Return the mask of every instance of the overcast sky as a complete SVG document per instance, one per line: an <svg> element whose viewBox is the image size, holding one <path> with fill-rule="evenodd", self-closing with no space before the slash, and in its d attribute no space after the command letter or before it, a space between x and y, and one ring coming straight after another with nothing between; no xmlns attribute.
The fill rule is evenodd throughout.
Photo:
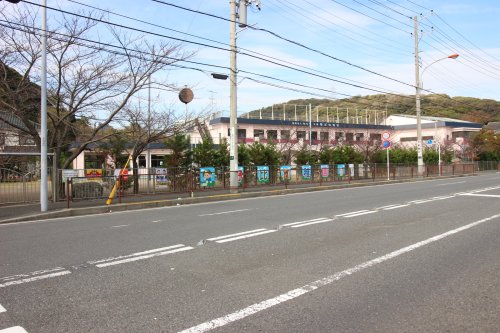
<svg viewBox="0 0 500 333"><path fill-rule="evenodd" d="M418 15L421 38L419 44L422 69L426 67L423 77L424 88L437 93L443 93L453 96L467 96L500 100L500 3L495 0L285 0L261 0L260 10L253 6L248 9L248 24L267 31L247 29L238 33L238 45L242 54L238 55L238 114L274 104L281 104L291 99L321 97L334 99L385 92L400 94L414 94L415 75L414 58L413 16ZM203 71L177 68L161 76L181 86L186 85L194 90L195 100L188 106L194 110L212 108L216 111L223 110L228 116L229 104L229 81L213 80L210 72L229 74L229 54L226 50L229 42L229 20L230 9L228 0L165 0L161 3L149 0L79 0L83 3L162 26L151 26L111 14L108 20L129 26L185 40L182 44L185 49L197 52L191 60L200 64L178 63L184 66L196 68ZM158 92L161 101L184 111L184 105L178 101L176 92ZM48 0L48 5L74 11L86 8L70 0ZM446 59L427 67L435 61L455 53L461 54L457 60ZM147 34L144 38L153 40L159 38ZM216 47L197 45L190 42L196 42ZM185 7L191 11L167 4ZM49 18L57 14L49 12Z"/></svg>

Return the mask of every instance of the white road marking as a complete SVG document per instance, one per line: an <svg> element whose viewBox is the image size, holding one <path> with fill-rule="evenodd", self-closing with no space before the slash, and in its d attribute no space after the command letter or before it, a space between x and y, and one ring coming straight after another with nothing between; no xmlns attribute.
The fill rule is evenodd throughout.
<svg viewBox="0 0 500 333"><path fill-rule="evenodd" d="M32 282L39 280L45 279L71 274L71 272L67 270L63 271L49 274L34 276L34 277L17 280L7 282L3 283L0 284L0 288L8 287L9 286L22 284Z"/></svg>
<svg viewBox="0 0 500 333"><path fill-rule="evenodd" d="M157 256L161 256L169 254L191 250L193 249L193 247L187 246L168 251L158 252L146 255L138 256L120 260L97 264L96 267L101 268L126 263L152 258Z"/></svg>
<svg viewBox="0 0 500 333"><path fill-rule="evenodd" d="M417 200L411 201L408 203L413 204L420 204L435 201L432 199L420 199L422 200Z"/></svg>
<svg viewBox="0 0 500 333"><path fill-rule="evenodd" d="M301 224L311 222L322 220L326 219L324 217L320 217L322 218L319 218L308 220L296 222L284 224L280 225L283 227L286 227Z"/></svg>
<svg viewBox="0 0 500 333"><path fill-rule="evenodd" d="M456 197L453 195L446 195L444 196L440 196L431 198L431 199L436 200L442 200Z"/></svg>
<svg viewBox="0 0 500 333"><path fill-rule="evenodd" d="M207 216L220 215L234 213L238 212L247 211L251 209L239 209L241 210L236 210L220 212L216 213L206 214L197 215L200 217Z"/></svg>
<svg viewBox="0 0 500 333"><path fill-rule="evenodd" d="M10 276L0 278L0 281L6 281L24 278L50 273L58 271L65 270L65 268L61 267L56 267L56 268L44 270L41 270L28 273L18 274Z"/></svg>
<svg viewBox="0 0 500 333"><path fill-rule="evenodd" d="M113 228L120 228L129 226L129 224L125 224L127 225L120 225L110 226Z"/></svg>
<svg viewBox="0 0 500 333"><path fill-rule="evenodd" d="M367 212L369 210L359 210L361 211L357 211L341 214L335 215L338 217L343 217L354 214Z"/></svg>
<svg viewBox="0 0 500 333"><path fill-rule="evenodd" d="M266 230L259 232L235 237L218 240L217 239L216 243L223 243L238 240L248 238L265 234L275 232L278 230Z"/></svg>
<svg viewBox="0 0 500 333"><path fill-rule="evenodd" d="M266 230L268 230L264 228L260 228L262 229L256 229L248 231L237 233L220 236L207 239L207 241L215 241L217 240L226 238L236 236L253 233Z"/></svg>
<svg viewBox="0 0 500 333"><path fill-rule="evenodd" d="M27 331L23 328L19 326L15 326L15 327L8 328L6 329L0 330L0 333L27 333Z"/></svg>
<svg viewBox="0 0 500 333"><path fill-rule="evenodd" d="M5 312L7 311L0 303L0 313Z"/></svg>
<svg viewBox="0 0 500 333"><path fill-rule="evenodd" d="M496 195L480 194L466 193L461 195L466 196L472 196L485 197L489 197L500 198L500 195Z"/></svg>
<svg viewBox="0 0 500 333"><path fill-rule="evenodd" d="M382 209L385 210L389 210L401 208L409 206L409 204L399 204L401 205L396 205L384 208Z"/></svg>
<svg viewBox="0 0 500 333"><path fill-rule="evenodd" d="M89 264L96 264L105 262L110 261L114 261L122 259L127 258L144 255L157 252L161 252L163 251L181 247L185 246L182 244L177 244L171 246L153 249L145 251L130 254L116 257L111 257L99 260L91 261L86 262Z"/></svg>
<svg viewBox="0 0 500 333"><path fill-rule="evenodd" d="M158 223L163 221L161 220L154 220L156 221L151 221L151 223Z"/></svg>
<svg viewBox="0 0 500 333"><path fill-rule="evenodd" d="M441 184L437 184L437 186L445 186L457 184L466 183L466 181L458 181L460 182L456 182Z"/></svg>
<svg viewBox="0 0 500 333"><path fill-rule="evenodd" d="M334 220L330 218L326 218L321 220L308 222L307 223L299 224L291 226L291 228L297 228L311 225L323 223L330 222Z"/></svg>
<svg viewBox="0 0 500 333"><path fill-rule="evenodd" d="M184 330L178 333L199 333L206 332L242 319L285 302L296 298L319 288L333 283L343 278L363 270L410 252L424 246L438 241L447 237L466 230L486 222L499 218L500 214L498 214L463 226L413 244L360 264L345 270L315 281L296 289L290 291L273 298L265 300L229 314L203 323Z"/></svg>
<svg viewBox="0 0 500 333"><path fill-rule="evenodd" d="M346 215L343 216L344 218L348 218L360 216L370 214L378 212L376 211L365 211L363 212L359 212L354 214Z"/></svg>

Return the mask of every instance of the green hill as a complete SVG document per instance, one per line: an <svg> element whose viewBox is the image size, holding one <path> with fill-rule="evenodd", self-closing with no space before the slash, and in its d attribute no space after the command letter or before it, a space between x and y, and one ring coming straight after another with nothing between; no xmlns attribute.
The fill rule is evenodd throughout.
<svg viewBox="0 0 500 333"><path fill-rule="evenodd" d="M500 121L500 102L489 99L481 99L469 97L452 97L442 94L430 94L421 96L421 105L422 115L454 118L457 119L471 121L485 124L492 121ZM319 107L337 107L341 109L349 108L351 110L357 109L361 110L365 109L378 110L382 111L387 110L388 115L395 114L415 114L415 96L410 95L406 96L399 96L379 94L377 95L357 96L347 99L332 100L324 99L303 99L291 100L281 104L294 105L307 105L311 104L312 108ZM264 116L269 117L271 114L271 106L258 110L250 111L250 116L258 116L259 112Z"/></svg>

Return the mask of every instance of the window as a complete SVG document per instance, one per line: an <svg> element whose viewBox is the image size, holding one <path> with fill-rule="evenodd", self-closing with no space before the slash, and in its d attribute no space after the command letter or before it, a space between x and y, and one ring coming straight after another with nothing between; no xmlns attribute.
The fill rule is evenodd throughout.
<svg viewBox="0 0 500 333"><path fill-rule="evenodd" d="M335 139L336 141L343 140L344 138L344 133L342 132L336 132L335 135Z"/></svg>
<svg viewBox="0 0 500 333"><path fill-rule="evenodd" d="M350 142L354 141L354 134L352 133L346 133L346 141Z"/></svg>
<svg viewBox="0 0 500 333"><path fill-rule="evenodd" d="M267 136L268 140L277 140L277 130L267 130Z"/></svg>
<svg viewBox="0 0 500 333"><path fill-rule="evenodd" d="M356 141L364 141L364 133L356 133L355 136Z"/></svg>
<svg viewBox="0 0 500 333"><path fill-rule="evenodd" d="M320 132L320 140L324 142L327 142L329 139L329 133L327 132Z"/></svg>
<svg viewBox="0 0 500 333"><path fill-rule="evenodd" d="M317 141L318 139L318 132L314 131L312 131L311 134L311 138L313 141Z"/></svg>
<svg viewBox="0 0 500 333"><path fill-rule="evenodd" d="M381 142L381 134L375 133L371 133L369 139L370 137L370 142L373 143L377 142Z"/></svg>
<svg viewBox="0 0 500 333"><path fill-rule="evenodd" d="M254 132L253 136L254 138L258 137L260 139L264 139L264 130L262 129L254 129L253 134Z"/></svg>
<svg viewBox="0 0 500 333"><path fill-rule="evenodd" d="M281 139L284 140L290 140L290 130L281 130Z"/></svg>
<svg viewBox="0 0 500 333"><path fill-rule="evenodd" d="M237 132L237 138L240 139L245 139L246 137L246 129L238 129Z"/></svg>
<svg viewBox="0 0 500 333"><path fill-rule="evenodd" d="M0 134L0 146L4 146L5 144L5 134L1 133L3 134Z"/></svg>
<svg viewBox="0 0 500 333"><path fill-rule="evenodd" d="M306 137L306 132L304 131L297 131L297 138L298 140L303 139L307 138Z"/></svg>

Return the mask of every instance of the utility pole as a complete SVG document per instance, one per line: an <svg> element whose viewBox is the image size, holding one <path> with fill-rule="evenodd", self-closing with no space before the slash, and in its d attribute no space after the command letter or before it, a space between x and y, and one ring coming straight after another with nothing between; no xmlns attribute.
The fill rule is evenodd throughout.
<svg viewBox="0 0 500 333"><path fill-rule="evenodd" d="M417 173L419 177L423 176L424 172L424 166L422 150L422 138L421 115L421 110L420 97L421 89L420 74L419 53L419 49L418 45L419 41L418 36L418 16L414 16L414 29L415 51L415 60L416 96L416 107L417 129Z"/></svg>
<svg viewBox="0 0 500 333"><path fill-rule="evenodd" d="M230 0L230 193L238 193L238 158L237 135L237 80L236 57L236 21L237 17L236 12L236 0Z"/></svg>
<svg viewBox="0 0 500 333"><path fill-rule="evenodd" d="M47 144L47 17L46 0L42 0L42 48L41 71L41 131L40 135L41 143L40 168L41 174L40 199L41 211L44 212L48 211L48 166L47 155L48 151ZM52 186L57 186L52 179Z"/></svg>
<svg viewBox="0 0 500 333"><path fill-rule="evenodd" d="M230 82L230 155L230 193L238 193L239 189L238 176L238 149L237 126L237 61L236 56L237 52L236 43L236 23L238 18L237 11L237 0L230 0ZM239 0L239 27L247 27L246 16L247 10L246 6L250 5L254 1L258 9L260 10L260 0Z"/></svg>

